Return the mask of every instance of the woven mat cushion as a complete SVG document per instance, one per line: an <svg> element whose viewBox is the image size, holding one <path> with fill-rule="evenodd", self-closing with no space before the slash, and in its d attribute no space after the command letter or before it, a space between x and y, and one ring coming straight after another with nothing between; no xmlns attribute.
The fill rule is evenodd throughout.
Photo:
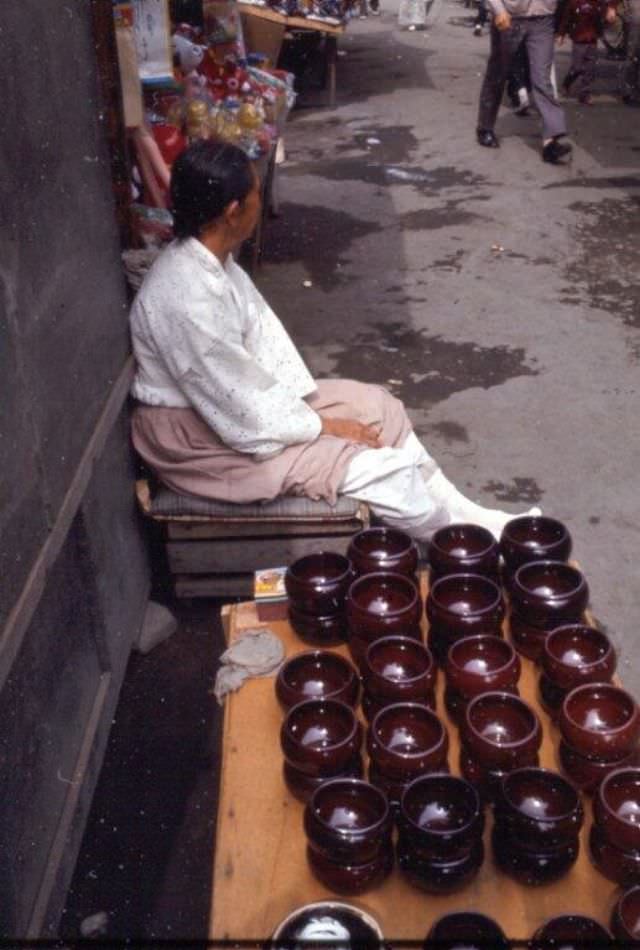
<svg viewBox="0 0 640 950"><path fill-rule="evenodd" d="M269 502L246 504L238 504L208 500L180 495L165 488L159 488L151 498L149 514L153 517L162 518L182 518L192 520L207 520L245 522L258 521L306 522L347 521L357 517L362 507L358 502L340 495L335 508L323 501L315 501L302 497L286 496Z"/></svg>

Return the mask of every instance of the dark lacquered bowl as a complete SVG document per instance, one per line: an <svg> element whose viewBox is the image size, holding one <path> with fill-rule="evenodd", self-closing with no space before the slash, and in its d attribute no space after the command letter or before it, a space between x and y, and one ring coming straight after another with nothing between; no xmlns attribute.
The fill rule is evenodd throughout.
<svg viewBox="0 0 640 950"><path fill-rule="evenodd" d="M504 777L495 805L495 821L508 828L511 837L530 850L541 850L558 847L574 839L579 832L584 820L584 812L580 798L574 787L557 773L547 769L526 767L512 771Z"/></svg>
<svg viewBox="0 0 640 950"><path fill-rule="evenodd" d="M306 853L309 865L316 878L328 889L339 895L354 895L368 891L380 885L392 871L394 862L394 855L392 846L382 848L373 860L362 863L345 864L332 861L308 845Z"/></svg>
<svg viewBox="0 0 640 950"><path fill-rule="evenodd" d="M522 564L543 560L568 561L572 547L572 541L567 529L561 522L546 516L522 516L510 520L503 529L500 540L500 549L506 565L512 572Z"/></svg>
<svg viewBox="0 0 640 950"><path fill-rule="evenodd" d="M426 859L412 847L408 839L401 838L398 842L397 849L398 865L404 877L414 886L429 893L444 895L464 888L477 874L484 860L484 847L482 838L475 838L467 852L457 857L443 860Z"/></svg>
<svg viewBox="0 0 640 950"><path fill-rule="evenodd" d="M347 617L350 633L359 639L371 642L376 639L389 635L406 633L410 630L418 629L422 611L422 602L417 587L411 579L401 574L385 573L372 573L360 577L354 581L349 589L346 601Z"/></svg>
<svg viewBox="0 0 640 950"><path fill-rule="evenodd" d="M382 572L392 572L414 577L418 563L418 550L416 544L409 535L397 529L382 527L366 529L356 534L350 543L347 554L357 575Z"/></svg>
<svg viewBox="0 0 640 950"><path fill-rule="evenodd" d="M551 631L557 627L557 622L553 621L546 625L537 626L520 617L515 608L511 608L509 619L509 630L512 642L519 653L535 661L539 661L548 635Z"/></svg>
<svg viewBox="0 0 640 950"><path fill-rule="evenodd" d="M445 727L433 711L423 705L412 703L400 703L383 708L374 718L367 734L367 747L371 761L375 767L389 778L402 782L406 782L426 772L436 770L445 763L448 749L448 736Z"/></svg>
<svg viewBox="0 0 640 950"><path fill-rule="evenodd" d="M601 782L593 801L594 819L601 828L609 841L615 846L624 850L633 850L640 851L640 769L636 768L613 769Z"/></svg>
<svg viewBox="0 0 640 950"><path fill-rule="evenodd" d="M444 691L444 705L451 720L459 726L461 720L464 716L467 706L470 700L459 693L447 684ZM513 693L515 695L520 695L518 685L511 687L503 687L502 691Z"/></svg>
<svg viewBox="0 0 640 950"><path fill-rule="evenodd" d="M315 646L324 646L335 645L345 642L347 638L347 624L345 611L325 616L317 615L299 610L291 601L288 606L288 613L290 624L297 635L305 642Z"/></svg>
<svg viewBox="0 0 640 950"><path fill-rule="evenodd" d="M497 923L483 914L471 912L456 912L441 917L433 925L428 933L425 948L436 947L440 950L485 950L509 950L509 943L504 933Z"/></svg>
<svg viewBox="0 0 640 950"><path fill-rule="evenodd" d="M395 704L398 700L384 699L378 699L371 696L364 689L361 704L363 713L368 723L372 722L378 712L390 705ZM425 705L435 712L437 707L435 692L436 691L432 690L418 700L410 700Z"/></svg>
<svg viewBox="0 0 640 950"><path fill-rule="evenodd" d="M430 652L424 644L412 638L397 636L380 638L368 646L361 668L363 684L368 695L378 701L382 700L388 705L395 702L410 701L425 702L431 697L436 681L437 669Z"/></svg>
<svg viewBox="0 0 640 950"><path fill-rule="evenodd" d="M480 763L489 768L509 770L528 763L527 759L539 751L542 739L542 731L537 715L529 705L519 697L507 692L487 692L475 697L469 702L461 726L461 737L471 753Z"/></svg>
<svg viewBox="0 0 640 950"><path fill-rule="evenodd" d="M564 740L580 755L604 761L612 761L629 754L635 746L640 735L640 714L637 704L631 695L621 688L608 683L581 685L567 694L560 710L558 721Z"/></svg>
<svg viewBox="0 0 640 950"><path fill-rule="evenodd" d="M615 938L627 947L640 947L640 885L628 889L618 900L612 913L611 922L611 929Z"/></svg>
<svg viewBox="0 0 640 950"><path fill-rule="evenodd" d="M618 768L627 767L634 767L639 764L640 758L637 748L622 758L610 762L596 759L590 759L580 755L563 740L559 744L558 754L559 764L569 780L575 787L588 794L592 794L607 775Z"/></svg>
<svg viewBox="0 0 640 950"><path fill-rule="evenodd" d="M611 947L611 936L605 928L594 919L581 915L563 915L552 918L548 921L534 933L530 946L531 950L551 950L555 948L559 950L604 950Z"/></svg>
<svg viewBox="0 0 640 950"><path fill-rule="evenodd" d="M357 672L350 662L336 653L326 651L306 651L292 657L283 664L278 673L275 685L276 697L286 710L301 702L312 699L336 699L354 707L357 703L359 690L359 681Z"/></svg>
<svg viewBox="0 0 640 950"><path fill-rule="evenodd" d="M430 577L432 584L437 578L451 574L470 573L488 576L497 581L499 570L499 544L488 529L475 524L460 523L448 525L435 532L429 545Z"/></svg>
<svg viewBox="0 0 640 950"><path fill-rule="evenodd" d="M600 872L607 878L623 887L629 887L637 883L640 879L640 852L623 850L615 847L607 838L604 832L597 824L593 824L590 830L589 839L589 846L592 860Z"/></svg>
<svg viewBox="0 0 640 950"><path fill-rule="evenodd" d="M285 588L290 599L298 609L304 612L325 616L339 611L343 608L346 595L353 578L353 571L350 561L343 555L333 552L319 552L302 557L289 566L285 575Z"/></svg>
<svg viewBox="0 0 640 950"><path fill-rule="evenodd" d="M283 776L286 787L292 796L304 803L308 802L316 790L324 783L332 778L362 778L364 770L362 755L358 752L347 765L334 774L318 776L312 776L300 771L292 766L285 760L283 764Z"/></svg>
<svg viewBox="0 0 640 950"><path fill-rule="evenodd" d="M470 752L463 742L460 747L460 770L462 774L477 790L483 802L494 802L499 794L503 779L509 773L509 769L501 769L489 768L478 761ZM534 751L526 756L520 764L521 767L529 766L536 768L539 764L539 754Z"/></svg>
<svg viewBox="0 0 640 950"><path fill-rule="evenodd" d="M555 621L557 626L564 622L579 621L587 607L589 596L589 589L583 574L576 568L562 561L541 561L521 565L516 571L510 591L513 608L520 617L532 624L543 627Z"/></svg>
<svg viewBox="0 0 640 950"><path fill-rule="evenodd" d="M379 854L381 847L390 848L391 842L392 816L386 795L370 783L356 779L333 779L325 782L315 791L305 810L304 817L304 827L309 845L329 859L338 863L364 863L374 860Z"/></svg>
<svg viewBox="0 0 640 950"><path fill-rule="evenodd" d="M556 628L546 638L541 657L542 670L550 681L556 686L568 692L572 689L585 683L610 681L616 667L616 658L615 651L608 637L602 632L594 628L580 624L571 624Z"/></svg>
<svg viewBox="0 0 640 950"><path fill-rule="evenodd" d="M481 633L500 633L502 623L505 613L504 603L501 590L497 584L489 578L473 574L456 574L438 578L430 588L426 604L427 615L431 625L448 631L459 636L469 636Z"/></svg>
<svg viewBox="0 0 640 950"><path fill-rule="evenodd" d="M362 740L362 728L350 706L333 699L304 701L291 708L284 719L280 734L281 747L285 758L294 768L311 776L334 775L346 767L360 751Z"/></svg>
<svg viewBox="0 0 640 950"><path fill-rule="evenodd" d="M310 946L318 941L318 934L332 946L337 948L343 941L347 946L367 948L374 950L382 946L383 936L380 926L372 917L361 909L342 902L330 900L312 903L298 908L286 917L278 926L274 932L270 942L271 950L291 950L296 947Z"/></svg>
<svg viewBox="0 0 640 950"><path fill-rule="evenodd" d="M492 832L492 847L496 863L500 869L521 884L532 886L548 884L564 876L576 862L579 852L579 839L577 835L557 847L535 850L523 847L520 841L507 830L496 823Z"/></svg>
<svg viewBox="0 0 640 950"><path fill-rule="evenodd" d="M377 769L374 763L370 761L368 768L368 776L371 783L382 790L386 794L391 806L394 815L397 816L403 794L414 779L413 775L411 778L403 780L388 776L384 773ZM441 763L437 763L420 774L430 774L431 772L444 773L449 773L449 767L445 758Z"/></svg>
<svg viewBox="0 0 640 950"><path fill-rule="evenodd" d="M400 836L411 848L415 855L427 860L444 861L458 859L468 853L474 841L481 837L484 826L484 816L479 796L474 786L465 780L452 775L436 773L418 778L408 785L402 796L397 822Z"/></svg>
<svg viewBox="0 0 640 950"><path fill-rule="evenodd" d="M483 692L508 689L517 685L521 670L520 661L512 646L504 639L490 635L480 635L461 639L453 644L449 650L445 667L447 682L457 693L469 699Z"/></svg>

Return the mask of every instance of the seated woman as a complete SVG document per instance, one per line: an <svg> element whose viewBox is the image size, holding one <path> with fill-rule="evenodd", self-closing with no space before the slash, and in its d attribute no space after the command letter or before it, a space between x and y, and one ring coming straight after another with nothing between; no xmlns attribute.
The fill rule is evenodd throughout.
<svg viewBox="0 0 640 950"><path fill-rule="evenodd" d="M253 233L260 211L259 181L247 156L234 146L206 140L191 144L174 163L171 185L175 240L156 258L131 308L131 326L137 369L131 392L138 402L131 419L134 447L163 483L182 494L240 503L268 500L289 494L335 502L338 493L363 501L386 523L404 530L419 540L428 540L436 529L451 522L470 521L487 526L497 537L511 514L475 505L456 490L416 438L402 403L380 387L347 380L314 380L282 325L244 271L235 263L231 252Z"/></svg>

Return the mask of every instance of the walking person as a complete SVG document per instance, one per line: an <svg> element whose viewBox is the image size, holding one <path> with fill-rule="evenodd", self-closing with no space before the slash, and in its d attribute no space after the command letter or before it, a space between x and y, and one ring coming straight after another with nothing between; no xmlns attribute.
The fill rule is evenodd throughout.
<svg viewBox="0 0 640 950"><path fill-rule="evenodd" d="M564 112L556 97L551 79L554 53L555 15L558 0L487 0L493 16L490 54L480 94L477 128L477 142L484 147L498 148L499 144L494 128L505 86L514 58L521 46L525 45L529 63L532 99L541 117L543 134L542 157L544 161L557 164L570 155L572 148L566 137L567 132Z"/></svg>
<svg viewBox="0 0 640 950"><path fill-rule="evenodd" d="M568 34L572 39L572 54L570 68L562 83L562 90L567 97L570 92L575 83L578 101L586 105L592 102L591 91L597 65L597 43L606 22L612 22L616 17L615 6L602 0L567 0L559 21L557 42L560 47Z"/></svg>
<svg viewBox="0 0 640 950"><path fill-rule="evenodd" d="M635 106L640 106L640 0L627 0L625 15L625 20L627 28L627 51L625 60L621 66L619 78L621 98L626 105Z"/></svg>

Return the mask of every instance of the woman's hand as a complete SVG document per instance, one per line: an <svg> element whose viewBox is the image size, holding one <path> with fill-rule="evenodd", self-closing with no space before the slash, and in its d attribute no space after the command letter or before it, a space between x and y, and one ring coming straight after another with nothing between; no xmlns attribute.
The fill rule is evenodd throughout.
<svg viewBox="0 0 640 950"><path fill-rule="evenodd" d="M379 448L383 445L379 437L381 427L372 425L365 425L355 420L323 417L321 434L335 436L346 440L365 444L372 448Z"/></svg>

